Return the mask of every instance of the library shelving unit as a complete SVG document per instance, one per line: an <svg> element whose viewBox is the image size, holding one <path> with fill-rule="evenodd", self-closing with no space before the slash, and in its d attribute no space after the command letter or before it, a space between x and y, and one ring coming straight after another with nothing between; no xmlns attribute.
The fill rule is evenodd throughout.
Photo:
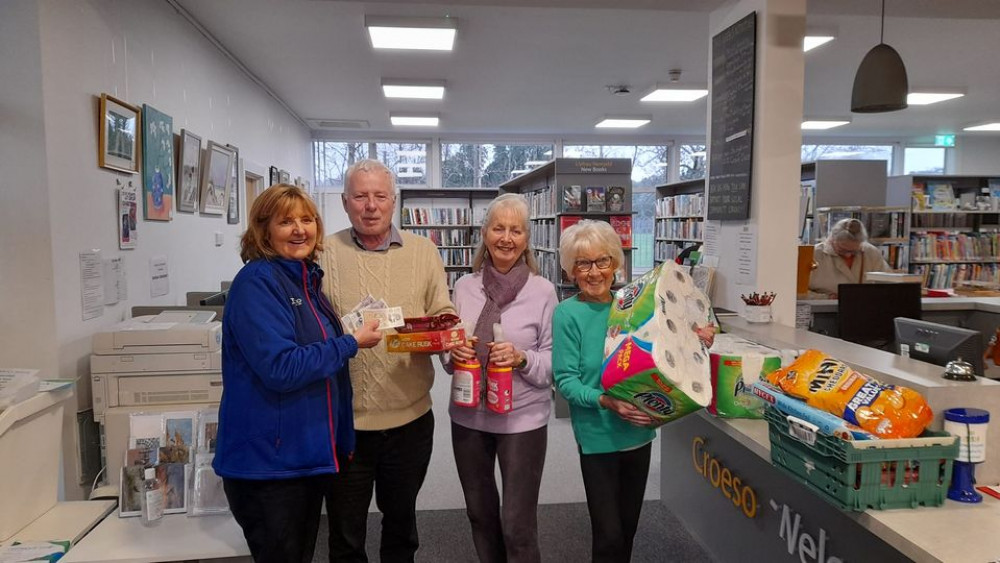
<svg viewBox="0 0 1000 563"><path fill-rule="evenodd" d="M1000 283L1000 176L918 175L903 175L889 178L887 196L890 204L908 206L911 214L909 234L909 271L924 276L924 287L935 289L954 288L958 282L970 281Z"/></svg>
<svg viewBox="0 0 1000 563"><path fill-rule="evenodd" d="M556 285L560 299L574 295L579 290L564 276L559 263L559 245L561 231L583 219L603 220L611 224L620 235L626 262L616 274L615 288L631 281L632 215L631 160L608 158L557 158L499 186L500 193L522 193L529 203L532 244L542 274Z"/></svg>
<svg viewBox="0 0 1000 563"><path fill-rule="evenodd" d="M706 207L706 179L700 178L655 187L656 201L654 240L654 265L673 259L684 249L703 241L704 222Z"/></svg>
<svg viewBox="0 0 1000 563"><path fill-rule="evenodd" d="M800 228L800 244L809 245L814 244L826 236L826 231L819 228L816 221L815 210L826 207L863 206L876 206L895 205L908 207L909 203L901 204L894 204L886 202L887 162L880 160L820 160L801 164L800 187L801 191L799 224Z"/></svg>
<svg viewBox="0 0 1000 563"><path fill-rule="evenodd" d="M399 227L414 234L429 238L437 245L445 267L449 290L453 289L454 281L472 270L472 258L480 237L480 229L488 203L498 195L497 188L485 188L467 189L399 187Z"/></svg>
<svg viewBox="0 0 1000 563"><path fill-rule="evenodd" d="M816 224L819 232L827 233L832 225L845 218L854 218L860 220L869 234L868 242L881 250L883 257L894 272L907 272L909 263L909 231L910 215L908 207L869 206L842 206L840 207L824 207L816 209Z"/></svg>

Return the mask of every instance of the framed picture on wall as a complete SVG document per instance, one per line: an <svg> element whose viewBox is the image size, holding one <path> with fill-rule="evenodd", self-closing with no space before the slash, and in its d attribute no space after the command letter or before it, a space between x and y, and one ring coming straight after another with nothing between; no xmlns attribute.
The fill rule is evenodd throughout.
<svg viewBox="0 0 1000 563"><path fill-rule="evenodd" d="M280 182L280 176L279 169L275 166L269 166L269 177L268 181L270 186L276 184Z"/></svg>
<svg viewBox="0 0 1000 563"><path fill-rule="evenodd" d="M193 213L198 210L199 196L199 183L201 175L201 137L194 134L188 130L181 129L178 151L178 160L177 211Z"/></svg>
<svg viewBox="0 0 1000 563"><path fill-rule="evenodd" d="M233 151L234 155L232 169L232 173L231 186L227 200L227 224L240 224L240 200L243 189L241 179L243 176L241 161L238 148L232 145L227 144L227 147Z"/></svg>
<svg viewBox="0 0 1000 563"><path fill-rule="evenodd" d="M102 94L99 103L99 166L128 173L138 173L139 125L140 109L106 94Z"/></svg>
<svg viewBox="0 0 1000 563"><path fill-rule="evenodd" d="M202 172L200 202L200 213L211 215L224 215L227 210L227 199L233 176L232 170L234 158L232 150L221 144L209 140L206 147L204 160L202 166Z"/></svg>
<svg viewBox="0 0 1000 563"><path fill-rule="evenodd" d="M279 172L279 179L280 183L286 184L290 184L291 181L290 174L288 171L282 169Z"/></svg>
<svg viewBox="0 0 1000 563"><path fill-rule="evenodd" d="M142 173L143 181L143 202L144 216L145 220L170 221L172 217L175 180L174 169L174 141L171 117L144 103L142 113L142 137L144 141L142 145L143 165Z"/></svg>

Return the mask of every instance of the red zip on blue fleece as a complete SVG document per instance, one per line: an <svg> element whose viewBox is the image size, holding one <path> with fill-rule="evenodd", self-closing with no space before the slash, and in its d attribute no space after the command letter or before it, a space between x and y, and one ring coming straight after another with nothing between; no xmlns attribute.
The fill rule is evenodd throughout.
<svg viewBox="0 0 1000 563"><path fill-rule="evenodd" d="M336 472L340 472L336 451L336 442L333 417L332 414L332 396L329 378L327 378L326 382L328 417L328 423L330 435L333 460ZM311 299L309 288L308 270L305 262L303 260L302 267L303 294L305 294L306 300L317 321L323 336L324 340L328 337L325 328Z"/></svg>

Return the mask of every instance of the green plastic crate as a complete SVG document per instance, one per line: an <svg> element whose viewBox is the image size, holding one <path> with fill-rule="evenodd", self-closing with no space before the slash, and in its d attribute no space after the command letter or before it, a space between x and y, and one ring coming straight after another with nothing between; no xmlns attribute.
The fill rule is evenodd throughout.
<svg viewBox="0 0 1000 563"><path fill-rule="evenodd" d="M943 504L951 481L953 459L958 453L957 438L944 432L926 431L918 438L859 441L846 441L834 437L809 433L791 425L784 414L768 405L764 417L768 421L772 463L842 509L861 511L868 509L914 508L920 505L937 506Z"/></svg>

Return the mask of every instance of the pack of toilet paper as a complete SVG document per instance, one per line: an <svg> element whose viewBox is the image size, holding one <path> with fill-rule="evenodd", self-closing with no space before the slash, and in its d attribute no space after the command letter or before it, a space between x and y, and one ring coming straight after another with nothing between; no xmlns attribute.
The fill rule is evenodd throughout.
<svg viewBox="0 0 1000 563"><path fill-rule="evenodd" d="M710 413L723 418L763 418L764 401L751 392L750 386L768 374L779 369L782 362L781 352L730 334L718 334L710 350L711 374L713 397L708 409Z"/></svg>
<svg viewBox="0 0 1000 563"><path fill-rule="evenodd" d="M695 285L684 268L672 262L665 262L616 292L609 317L604 353L605 357L602 375L602 386L610 396L633 403L661 425L710 405L712 397L709 354L695 332L697 328L710 324L711 313L709 299Z"/></svg>

